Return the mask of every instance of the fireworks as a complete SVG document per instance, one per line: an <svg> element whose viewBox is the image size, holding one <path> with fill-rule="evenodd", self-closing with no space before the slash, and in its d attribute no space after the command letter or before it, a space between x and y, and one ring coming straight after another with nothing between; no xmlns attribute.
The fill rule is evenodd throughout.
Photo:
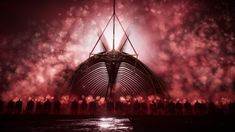
<svg viewBox="0 0 235 132"><path fill-rule="evenodd" d="M235 66L234 54L235 48L234 40L235 36L231 31L227 31L232 24L232 17L222 12L220 17L221 21L209 13L204 13L206 3L193 1L194 0L185 1L181 0L177 1L167 0L158 1L148 0L138 1L132 0L128 1L124 0L117 0L117 13L124 26L130 33L130 38L139 55L139 59L146 64L159 75L165 79L169 93L173 98L180 98L182 97L192 99L206 98L206 99L226 97L233 98L234 94ZM112 14L112 1L93 1L80 3L70 7L66 11L63 10L49 20L46 19L39 21L30 20L27 28L22 32L7 36L1 37L0 68L0 77L2 97L6 99L20 98L32 96L45 96L49 94L53 96L63 94L66 90L66 83L69 79L71 74L77 67L82 62L88 58L90 51L98 38L98 34ZM109 31L105 33L108 44L110 40ZM126 47L124 51L131 53L131 48ZM117 32L118 37L122 38L122 32ZM63 101L67 101L66 96ZM220 23L223 23L222 28Z"/></svg>

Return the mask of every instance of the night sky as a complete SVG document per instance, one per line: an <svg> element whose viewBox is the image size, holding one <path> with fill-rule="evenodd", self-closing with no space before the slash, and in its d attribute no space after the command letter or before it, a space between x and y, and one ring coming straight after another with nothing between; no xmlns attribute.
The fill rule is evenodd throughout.
<svg viewBox="0 0 235 132"><path fill-rule="evenodd" d="M210 99L217 99L223 97L231 99L235 99L235 13L235 3L228 0L121 0L117 0L117 6L116 11L124 26L130 34L130 38L139 55L139 59L152 69L156 74L164 79L167 85L167 89L172 98L180 98L197 99L201 98ZM2 98L7 99L18 97L20 98L29 97L62 94L66 89L66 85L73 71L84 61L89 57L89 53L98 38L98 35L104 27L112 13L112 0L66 0L62 1L50 0L44 0L12 1L7 0L0 2L0 91ZM113 28L109 28L105 35L108 45L110 44L110 34ZM123 33L117 25L117 37L121 38ZM126 53L132 53L130 47L126 47Z"/></svg>

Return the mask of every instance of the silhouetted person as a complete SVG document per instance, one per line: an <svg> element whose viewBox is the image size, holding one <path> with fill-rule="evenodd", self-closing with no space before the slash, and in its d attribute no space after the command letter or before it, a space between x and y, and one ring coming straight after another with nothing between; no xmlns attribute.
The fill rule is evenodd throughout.
<svg viewBox="0 0 235 132"><path fill-rule="evenodd" d="M199 102L197 100L196 103L194 105L195 114L200 114L200 107L201 107Z"/></svg>
<svg viewBox="0 0 235 132"><path fill-rule="evenodd" d="M83 113L87 111L87 103L85 99L83 99L81 105L81 110Z"/></svg>
<svg viewBox="0 0 235 132"><path fill-rule="evenodd" d="M204 103L200 103L200 108L199 106L200 112L200 114L206 114L207 108L206 104Z"/></svg>
<svg viewBox="0 0 235 132"><path fill-rule="evenodd" d="M192 112L192 107L190 102L186 101L184 104L184 107L186 114L191 114Z"/></svg>
<svg viewBox="0 0 235 132"><path fill-rule="evenodd" d="M70 110L71 108L71 113L73 114L77 114L78 110L78 107L79 105L77 100L73 100L75 101L72 101L71 106Z"/></svg>
<svg viewBox="0 0 235 132"><path fill-rule="evenodd" d="M208 103L208 114L210 114L214 115L216 111L216 107L214 103L214 101L213 103L212 101Z"/></svg>
<svg viewBox="0 0 235 132"><path fill-rule="evenodd" d="M229 105L229 113L231 114L235 114L235 102L230 102Z"/></svg>
<svg viewBox="0 0 235 132"><path fill-rule="evenodd" d="M133 112L131 111L133 108L133 106L132 106L130 101L127 101L127 102L123 104L124 112L126 114L131 113L129 112Z"/></svg>
<svg viewBox="0 0 235 132"><path fill-rule="evenodd" d="M32 112L33 114L34 105L34 101L33 100L29 100L27 103L26 109L27 113L31 114Z"/></svg>
<svg viewBox="0 0 235 132"><path fill-rule="evenodd" d="M135 114L139 114L140 110L140 106L141 107L139 102L136 100L135 100L133 104L133 113Z"/></svg>
<svg viewBox="0 0 235 132"><path fill-rule="evenodd" d="M153 100L150 104L150 108L151 114L155 114L155 113L157 110L157 103L154 101Z"/></svg>
<svg viewBox="0 0 235 132"><path fill-rule="evenodd" d="M1 98L0 100L0 114L3 113L4 109L4 102Z"/></svg>
<svg viewBox="0 0 235 132"><path fill-rule="evenodd" d="M16 114L20 114L22 111L22 101L20 99L16 102L15 107L16 105L15 110Z"/></svg>
<svg viewBox="0 0 235 132"><path fill-rule="evenodd" d="M114 110L114 102L111 100L110 99L107 103L107 111L109 112L113 112Z"/></svg>
<svg viewBox="0 0 235 132"><path fill-rule="evenodd" d="M182 105L178 100L175 106L176 110L176 114L178 115L181 115L182 113L183 106Z"/></svg>
<svg viewBox="0 0 235 132"><path fill-rule="evenodd" d="M140 111L141 113L139 114L146 114L148 111L148 106L146 102L145 101L141 103L140 104Z"/></svg>
<svg viewBox="0 0 235 132"><path fill-rule="evenodd" d="M157 104L157 113L161 115L164 114L165 114L166 110L165 112L165 107L164 103L160 100Z"/></svg>
<svg viewBox="0 0 235 132"><path fill-rule="evenodd" d="M48 100L47 99L44 103L44 111L46 114L50 114L51 110L51 102Z"/></svg>
<svg viewBox="0 0 235 132"><path fill-rule="evenodd" d="M220 116L224 116L224 109L222 107L218 107L216 110L216 115Z"/></svg>
<svg viewBox="0 0 235 132"><path fill-rule="evenodd" d="M14 112L15 102L12 100L10 100L7 105L7 112L8 114L12 114Z"/></svg>
<svg viewBox="0 0 235 132"><path fill-rule="evenodd" d="M36 106L36 112L37 114L41 114L43 109L43 105L41 101L37 101Z"/></svg>
<svg viewBox="0 0 235 132"><path fill-rule="evenodd" d="M54 112L55 114L59 114L61 110L61 104L59 100L56 100L54 103Z"/></svg>
<svg viewBox="0 0 235 132"><path fill-rule="evenodd" d="M94 100L90 102L89 105L89 110L92 114L93 113L96 111L96 106L97 108L96 103Z"/></svg>
<svg viewBox="0 0 235 132"><path fill-rule="evenodd" d="M171 102L168 102L168 111L169 113L167 114L174 114L175 112L175 103L173 101L169 101Z"/></svg>
<svg viewBox="0 0 235 132"><path fill-rule="evenodd" d="M116 112L119 113L123 112L123 103L121 101L117 101L115 107Z"/></svg>

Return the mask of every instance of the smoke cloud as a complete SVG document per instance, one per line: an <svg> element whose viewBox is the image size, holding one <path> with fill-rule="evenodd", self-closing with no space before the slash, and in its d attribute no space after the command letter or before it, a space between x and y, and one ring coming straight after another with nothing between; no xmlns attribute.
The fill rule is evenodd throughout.
<svg viewBox="0 0 235 132"><path fill-rule="evenodd" d="M224 97L234 99L235 81L235 53L234 18L229 3L218 3L217 1L213 4L206 1L186 0L180 0L176 1L172 0L117 0L117 14L124 26L130 33L130 38L139 55L138 58L152 69L155 73L163 78L167 84L167 90L172 98L199 98L214 99ZM98 38L98 35L105 25L112 13L112 1L106 0L92 0L86 1L82 0L80 1L69 1L67 4L61 3L56 6L46 3L41 4L44 8L44 4L48 5L42 12L37 10L31 14L35 17L31 18L30 12L26 17L21 11L17 14L23 18L18 19L23 20L23 24L19 23L15 26L13 31L4 28L0 36L0 87L1 95L4 99L8 99L16 97L22 98L32 96L50 95L55 96L66 93L66 83L75 69L84 61L88 58L90 52ZM9 10L14 13L18 11L11 2ZM126 47L126 52L132 52L131 48ZM28 11L23 8L23 12Z"/></svg>

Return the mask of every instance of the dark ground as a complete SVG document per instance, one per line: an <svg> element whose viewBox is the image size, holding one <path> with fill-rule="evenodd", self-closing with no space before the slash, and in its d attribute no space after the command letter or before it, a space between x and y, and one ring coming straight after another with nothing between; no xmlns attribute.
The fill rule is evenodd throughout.
<svg viewBox="0 0 235 132"><path fill-rule="evenodd" d="M0 131L2 132L9 131L13 131L17 132L22 131L22 132L33 131L54 131L58 132L63 131L105 131L141 131L145 132L152 131L158 131L162 132L171 131L191 131L189 132L196 131L209 131L234 131L234 124L235 120L234 116L230 115L222 116L217 115L191 116L127 116L120 116L114 118L121 119L129 119L131 122L124 122L124 124L128 129L122 130L124 129L116 129L112 130L104 129L97 129L99 122L94 122L97 119L101 119L101 117L93 116L84 116L62 115L4 115L0 115ZM102 116L102 118L107 117L105 118L110 118L110 116ZM88 124L92 121L94 124ZM80 123L85 123L85 125Z"/></svg>

